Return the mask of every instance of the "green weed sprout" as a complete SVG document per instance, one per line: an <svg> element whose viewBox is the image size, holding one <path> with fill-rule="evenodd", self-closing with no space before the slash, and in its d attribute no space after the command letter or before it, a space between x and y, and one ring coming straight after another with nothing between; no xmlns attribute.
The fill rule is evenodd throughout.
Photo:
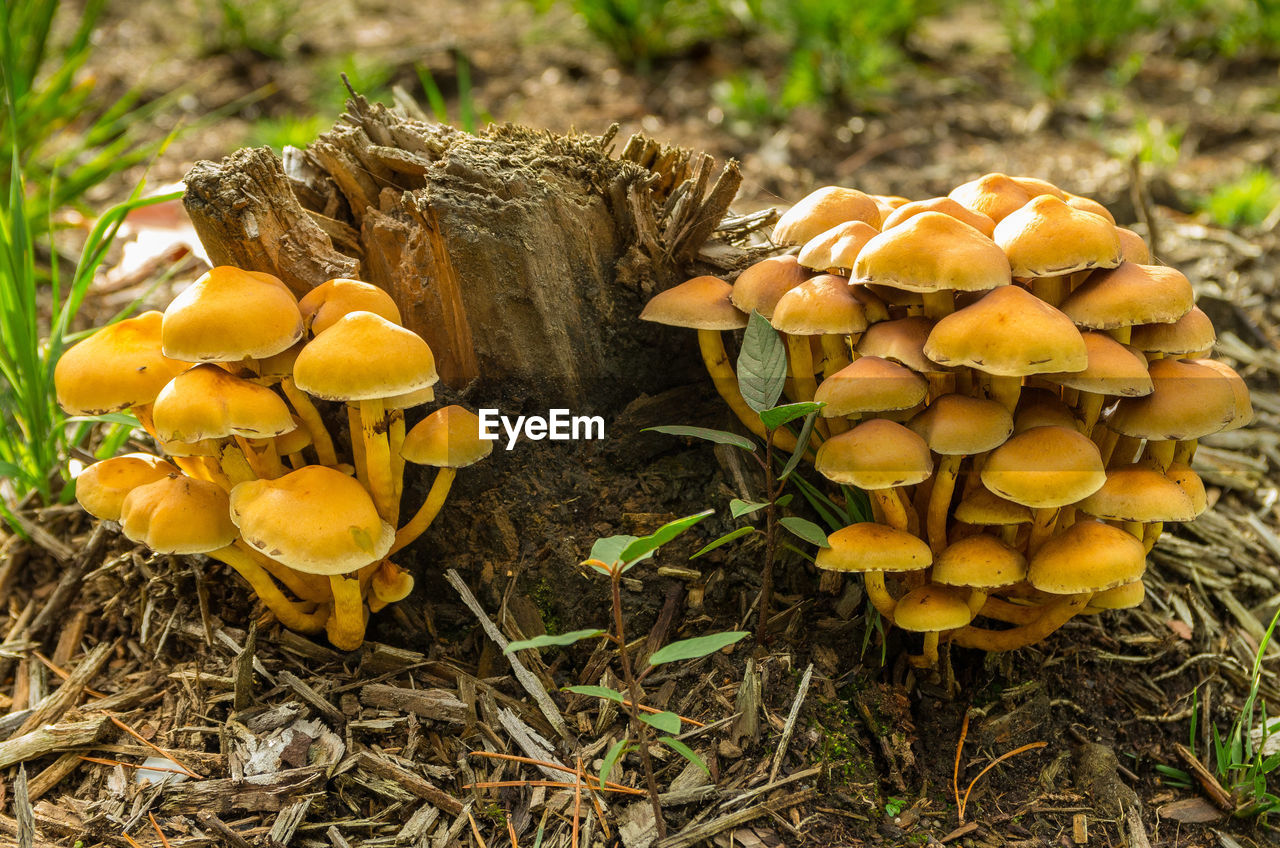
<svg viewBox="0 0 1280 848"><path fill-rule="evenodd" d="M604 759L599 778L602 789L615 764L627 751L638 750L659 837L664 837L666 832L649 750L651 732L658 731L658 741L710 774L706 764L690 747L678 739L682 718L668 710L646 715L639 710L644 696L641 683L648 670L638 676L634 673L627 646L626 629L621 599L621 577L637 565L653 557L657 550L712 514L712 509L667 523L648 536L620 535L597 539L583 565L609 579L612 599L612 621L609 629L585 629L557 635L545 635L509 644L504 652L568 645L591 638L605 638L617 647L626 693L604 686L568 686L566 692L611 700L626 708L629 718L628 732L610 748ZM700 659L741 640L750 634L740 631L714 633L670 643L648 656L649 670L667 663Z"/></svg>

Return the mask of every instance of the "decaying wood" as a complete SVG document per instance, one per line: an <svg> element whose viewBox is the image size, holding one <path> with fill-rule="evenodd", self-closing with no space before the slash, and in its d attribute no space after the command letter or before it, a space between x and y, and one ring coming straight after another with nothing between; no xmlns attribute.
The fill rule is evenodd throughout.
<svg viewBox="0 0 1280 848"><path fill-rule="evenodd" d="M402 789L451 815L457 815L463 808L463 803L431 784L427 780L403 767L388 758L377 756L369 752L361 752L355 755L355 767L387 780L395 782Z"/></svg>
<svg viewBox="0 0 1280 848"><path fill-rule="evenodd" d="M76 704L88 684L100 673L115 649L115 643L101 643L88 654L62 684L56 692L44 699L13 735L19 736L56 721L65 713Z"/></svg>
<svg viewBox="0 0 1280 848"><path fill-rule="evenodd" d="M100 740L110 725L109 720L104 716L88 720L41 727L24 734L0 743L0 769L53 753L58 753L68 749L90 745Z"/></svg>
<svg viewBox="0 0 1280 848"><path fill-rule="evenodd" d="M323 784L325 767L308 767L283 770L273 774L252 776L239 779L213 779L172 784L167 787L160 806L164 811L194 813L204 810L223 815L234 811L277 812L293 802L298 795L317 790Z"/></svg>
<svg viewBox="0 0 1280 848"><path fill-rule="evenodd" d="M371 684L360 689L360 700L366 705L413 713L427 719L456 724L466 724L468 712L466 705L451 692L440 689L409 689L383 684Z"/></svg>
<svg viewBox="0 0 1280 848"><path fill-rule="evenodd" d="M219 163L199 162L186 177L186 206L212 261L278 274L297 295L333 277L357 277L382 286L396 298L406 325L428 339L444 384L458 389L476 378L537 390L544 402L593 411L636 396L635 381L670 374L670 336L640 328L635 318L647 297L698 271L735 269L753 254L733 243L768 222L768 216L731 219L730 238L715 236L743 179L733 161L717 172L710 157L635 137L615 156L612 134L558 136L514 126L492 127L476 136L417 120L355 95L341 122L302 151L291 149L282 161L267 149L241 150Z"/></svg>

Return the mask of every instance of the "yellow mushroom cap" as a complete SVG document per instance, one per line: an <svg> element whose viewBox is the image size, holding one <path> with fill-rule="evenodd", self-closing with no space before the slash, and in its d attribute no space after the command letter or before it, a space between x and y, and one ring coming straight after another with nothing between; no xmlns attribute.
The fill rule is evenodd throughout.
<svg viewBox="0 0 1280 848"><path fill-rule="evenodd" d="M274 385L287 378L291 378L297 357L305 345L304 341L300 340L292 346L277 354L257 360L255 368L245 368L237 369L236 374L245 379L265 385Z"/></svg>
<svg viewBox="0 0 1280 848"><path fill-rule="evenodd" d="M940 396L932 401L924 411L910 420L907 426L923 438L933 452L944 455L974 455L992 450L1004 442L1013 433L1013 418L1000 402L953 393Z"/></svg>
<svg viewBox="0 0 1280 848"><path fill-rule="evenodd" d="M1064 275L1094 268L1113 268L1121 263L1121 250L1114 224L1095 214L1075 209L1059 198L1046 194L1036 197L1006 217L995 227L994 240L1006 252L1014 277L1027 278Z"/></svg>
<svg viewBox="0 0 1280 848"><path fill-rule="evenodd" d="M871 419L825 441L818 450L814 468L833 482L852 485L871 490L913 485L927 479L933 470L932 456L927 445L921 437L900 424L882 419Z"/></svg>
<svg viewBox="0 0 1280 848"><path fill-rule="evenodd" d="M985 215L997 223L1029 201L1034 195L1012 178L1002 173L995 172L987 174L956 187L947 195L966 208Z"/></svg>
<svg viewBox="0 0 1280 848"><path fill-rule="evenodd" d="M1024 580L1027 572L1027 561L1021 552L994 536L980 534L962 539L948 546L936 558L929 578L934 583L951 586L990 589L1015 585Z"/></svg>
<svg viewBox="0 0 1280 848"><path fill-rule="evenodd" d="M1253 419L1254 415L1248 386L1240 375L1233 369L1222 362L1210 359L1193 359L1187 361L1192 364L1200 365L1217 373L1227 381L1231 388L1234 402L1232 419L1221 429L1225 431L1234 430L1249 424Z"/></svg>
<svg viewBox="0 0 1280 848"><path fill-rule="evenodd" d="M1109 469L1106 482L1099 490L1081 501L1076 507L1082 512L1102 519L1145 523L1170 521L1175 522L1192 521L1197 515L1190 499L1178 484L1158 471L1143 465Z"/></svg>
<svg viewBox="0 0 1280 848"><path fill-rule="evenodd" d="M230 516L249 545L290 568L312 574L333 575L349 573L386 556L394 540L394 529L381 519L369 494L360 483L336 470L321 466L307 466L276 479L243 482L233 488L230 497Z"/></svg>
<svg viewBox="0 0 1280 848"><path fill-rule="evenodd" d="M336 278L327 281L314 288L299 300L298 306L303 318L305 329L314 335L326 329L347 313L354 311L363 311L375 313L397 325L402 324L401 314L392 296L379 287L359 280Z"/></svg>
<svg viewBox="0 0 1280 848"><path fill-rule="evenodd" d="M1216 332L1209 317L1198 307L1194 307L1185 315L1171 323L1135 325L1131 332L1131 344L1141 351L1180 356L1209 350L1216 344Z"/></svg>
<svg viewBox="0 0 1280 848"><path fill-rule="evenodd" d="M1112 396L1138 397L1148 395L1155 389L1148 371L1146 358L1137 350L1123 345L1107 334L1096 331L1082 332L1087 351L1088 364L1084 370L1072 373L1044 375L1048 380L1073 389Z"/></svg>
<svg viewBox="0 0 1280 848"><path fill-rule="evenodd" d="M384 408L388 410L399 409L407 409L431 402L435 399L435 393L433 388L429 386L401 394L387 396L382 399Z"/></svg>
<svg viewBox="0 0 1280 848"><path fill-rule="evenodd" d="M858 255L867 242L877 235L879 231L864 221L851 221L837 225L807 241L797 255L797 260L801 266L823 272L832 270L847 271L852 269Z"/></svg>
<svg viewBox="0 0 1280 848"><path fill-rule="evenodd" d="M1028 568L1028 580L1036 589L1053 594L1066 595L1103 591L1140 579L1145 569L1145 550L1141 541L1120 529L1095 520L1082 520L1046 541L1030 560Z"/></svg>
<svg viewBox="0 0 1280 848"><path fill-rule="evenodd" d="M294 429L296 424L284 401L268 388L236 377L216 365L202 364L193 367L174 378L156 397L152 413L157 436L166 442L193 442L237 436L256 438L274 437Z"/></svg>
<svg viewBox="0 0 1280 848"><path fill-rule="evenodd" d="M278 454L284 456L298 452L313 444L313 439L310 432L299 417L295 415L290 415L296 428L275 438L275 444Z"/></svg>
<svg viewBox="0 0 1280 848"><path fill-rule="evenodd" d="M915 536L875 522L861 522L848 526L829 535L828 539L829 547L820 549L815 558L817 567L826 570L842 572L878 572L897 573L922 570L929 567L932 561L932 554L927 544Z"/></svg>
<svg viewBox="0 0 1280 848"><path fill-rule="evenodd" d="M229 266L216 266L182 291L165 310L162 331L164 353L169 357L192 362L213 361L236 361L246 358L260 359L279 353L292 346L303 336L303 321L296 298L279 279L269 274L242 270Z"/></svg>
<svg viewBox="0 0 1280 848"><path fill-rule="evenodd" d="M1140 579L1094 594L1085 609L1086 612L1097 611L1131 609L1140 606L1145 598L1145 585Z"/></svg>
<svg viewBox="0 0 1280 848"><path fill-rule="evenodd" d="M1082 370L1088 365L1087 348L1079 331L1066 315L1018 286L1003 286L988 293L975 303L940 319L925 342L924 353L934 362L947 366L965 365L994 375L1019 376L1049 372L1073 372Z"/></svg>
<svg viewBox="0 0 1280 848"><path fill-rule="evenodd" d="M319 398L338 401L356 401L403 394L434 385L439 380L430 346L420 336L373 313L358 311L345 315L306 345L295 362L294 380L302 391Z"/></svg>
<svg viewBox="0 0 1280 848"><path fill-rule="evenodd" d="M841 276L822 274L809 279L787 292L777 301L770 323L781 332L793 335L846 335L863 333L869 324L860 301L854 296L847 279Z"/></svg>
<svg viewBox="0 0 1280 848"><path fill-rule="evenodd" d="M713 276L699 276L657 294L649 301L640 315L640 319L665 325L695 329L724 331L745 328L748 322L748 315L734 307L730 300L732 288L727 282Z"/></svg>
<svg viewBox="0 0 1280 848"><path fill-rule="evenodd" d="M406 436L401 451L401 456L409 462L437 467L461 468L471 465L486 457L492 452L494 441L480 438L480 419L470 411L455 404L435 411L412 428Z"/></svg>
<svg viewBox="0 0 1280 848"><path fill-rule="evenodd" d="M1117 233L1121 245L1122 257L1124 261L1139 264L1150 264L1152 259L1148 245L1142 237L1130 229L1117 227Z"/></svg>
<svg viewBox="0 0 1280 848"><path fill-rule="evenodd" d="M375 597L384 603L394 603L402 600L410 594L414 586L414 577L403 569L388 560L384 560L375 571L371 581L370 588Z"/></svg>
<svg viewBox="0 0 1280 848"><path fill-rule="evenodd" d="M926 633L949 631L967 626L974 616L967 603L967 593L947 586L927 584L911 590L899 600L893 610L893 624L906 631Z"/></svg>
<svg viewBox="0 0 1280 848"><path fill-rule="evenodd" d="M924 378L900 364L876 356L862 356L851 364L843 368L821 382L816 391L814 400L827 404L820 413L825 417L837 417L912 408L924 400L928 390L928 383Z"/></svg>
<svg viewBox="0 0 1280 848"><path fill-rule="evenodd" d="M802 244L838 224L858 220L878 228L881 221L881 213L875 201L864 193L855 189L827 186L813 191L781 216L772 233L772 242L781 245Z"/></svg>
<svg viewBox="0 0 1280 848"><path fill-rule="evenodd" d="M876 204L881 213L882 222L891 212L911 201L909 199L901 196L881 195L869 195Z"/></svg>
<svg viewBox="0 0 1280 848"><path fill-rule="evenodd" d="M84 509L92 515L105 520L119 521L124 499L135 488L178 473L178 469L164 460L144 453L134 453L106 459L89 466L76 479L76 499Z"/></svg>
<svg viewBox="0 0 1280 848"><path fill-rule="evenodd" d="M1124 262L1114 269L1093 272L1085 282L1070 293L1061 305L1061 309L1078 325L1094 329L1112 329L1139 324L1172 323L1187 314L1194 305L1194 292L1188 279L1175 269L1166 266L1142 265L1130 262Z"/></svg>
<svg viewBox="0 0 1280 848"><path fill-rule="evenodd" d="M889 320L890 316L887 303L874 291L870 288L860 284L850 283L849 290L862 306L868 322L875 323Z"/></svg>
<svg viewBox="0 0 1280 848"><path fill-rule="evenodd" d="M166 357L161 351L162 312L151 311L102 328L67 350L56 364L54 378L58 403L68 412L75 415L104 414L151 403L171 379L189 367L188 363Z"/></svg>
<svg viewBox="0 0 1280 848"><path fill-rule="evenodd" d="M898 362L919 373L940 373L951 369L939 365L925 355L925 345L935 325L933 321L922 316L913 316L872 324L857 343L857 351L862 356L876 356Z"/></svg>
<svg viewBox="0 0 1280 848"><path fill-rule="evenodd" d="M1106 482L1106 475L1099 451L1094 443L1074 429L1065 427L1045 426L1030 429L1011 438L989 455L980 472L981 481L986 488L1003 497L1034 508L1053 508L1072 504L1094 493Z"/></svg>
<svg viewBox="0 0 1280 848"><path fill-rule="evenodd" d="M987 215L968 209L950 197L936 197L930 199L906 203L896 208L883 222L882 229L887 231L924 212L935 212L951 216L976 229L989 239L995 230L995 222Z"/></svg>
<svg viewBox="0 0 1280 848"><path fill-rule="evenodd" d="M1221 430L1234 420L1237 412L1237 400L1231 382L1217 371L1200 363L1166 358L1152 361L1148 366L1154 387L1153 392L1143 397L1122 399L1108 420L1108 427L1124 435L1137 438L1163 440L1175 440L1199 438Z"/></svg>
<svg viewBox="0 0 1280 848"><path fill-rule="evenodd" d="M125 497L121 506L120 523L125 536L131 540L144 544L157 553L180 554L208 553L230 545L238 535L229 515L227 493L214 483L183 476L175 473L135 488Z"/></svg>
<svg viewBox="0 0 1280 848"><path fill-rule="evenodd" d="M1013 176L1008 178L1021 187L1033 199L1042 195L1051 195L1064 201L1067 197L1067 193L1051 182L1040 178L1021 176Z"/></svg>
<svg viewBox="0 0 1280 848"><path fill-rule="evenodd" d="M1191 503L1196 516L1202 514L1208 507L1208 500L1202 479L1186 464L1174 462L1170 465L1165 475L1180 487L1187 496Z"/></svg>
<svg viewBox="0 0 1280 848"><path fill-rule="evenodd" d="M1089 197L1066 193L1065 201L1068 205L1077 210L1091 213L1103 218L1114 225L1115 219L1111 212L1101 203Z"/></svg>
<svg viewBox="0 0 1280 848"><path fill-rule="evenodd" d="M884 231L867 243L855 263L853 277L862 282L888 286L914 292L955 291L984 291L1009 284L1011 280L1009 262L995 242L974 228L947 214L923 210L892 229Z"/></svg>
<svg viewBox="0 0 1280 848"><path fill-rule="evenodd" d="M808 279L810 272L799 264L795 256L785 255L763 259L744 269L734 281L730 297L732 304L746 314L756 311L766 318L771 318L776 304L786 292Z"/></svg>
<svg viewBox="0 0 1280 848"><path fill-rule="evenodd" d="M984 488L978 488L969 494L956 506L954 516L957 520L968 524L987 526L1005 526L1032 523L1033 515L1029 507L1003 498Z"/></svg>

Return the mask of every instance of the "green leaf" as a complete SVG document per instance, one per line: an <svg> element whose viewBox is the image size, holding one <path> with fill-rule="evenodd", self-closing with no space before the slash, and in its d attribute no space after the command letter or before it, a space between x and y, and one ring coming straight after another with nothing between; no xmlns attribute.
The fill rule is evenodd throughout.
<svg viewBox="0 0 1280 848"><path fill-rule="evenodd" d="M801 539L824 548L830 547L826 535L819 526L803 518L792 516L787 516L779 520L780 525Z"/></svg>
<svg viewBox="0 0 1280 848"><path fill-rule="evenodd" d="M768 502L750 502L735 498L730 501L730 512L732 517L736 518L753 513L768 506Z"/></svg>
<svg viewBox="0 0 1280 848"><path fill-rule="evenodd" d="M748 525L734 530L721 536L690 556L690 559L694 559L720 547L741 537L754 532L756 527Z"/></svg>
<svg viewBox="0 0 1280 848"><path fill-rule="evenodd" d="M624 571L638 562L651 556L658 548L674 539L715 512L711 509L666 523L652 534L635 539L621 551L618 560L624 564Z"/></svg>
<svg viewBox="0 0 1280 848"><path fill-rule="evenodd" d="M861 489L847 485L842 485L841 488L845 495L845 512L851 523L858 522L867 522L873 520L873 513L867 493Z"/></svg>
<svg viewBox="0 0 1280 848"><path fill-rule="evenodd" d="M760 412L761 420L769 430L775 430L793 420L818 412L826 404L817 402L800 402L782 405Z"/></svg>
<svg viewBox="0 0 1280 848"><path fill-rule="evenodd" d="M600 788L604 789L609 776L618 760L626 751L630 747L627 739L624 737L616 742L611 747L604 758L600 771Z"/></svg>
<svg viewBox="0 0 1280 848"><path fill-rule="evenodd" d="M654 665L703 658L725 647L736 643L750 634L741 630L715 633L671 643L661 648L649 657L649 664Z"/></svg>
<svg viewBox="0 0 1280 848"><path fill-rule="evenodd" d="M556 635L545 634L528 639L509 643L504 650L504 655L515 651L555 646L561 647L571 645L582 640L604 635L606 631L598 629L584 629Z"/></svg>
<svg viewBox="0 0 1280 848"><path fill-rule="evenodd" d="M778 478L779 482L785 481L793 472L809 449L809 445L816 422L819 413L815 412L806 416L797 441L797 445L784 467Z"/></svg>
<svg viewBox="0 0 1280 848"><path fill-rule="evenodd" d="M140 429L141 425L136 417L128 413L105 413L91 416L71 416L66 419L68 423L78 423L82 422L118 424Z"/></svg>
<svg viewBox="0 0 1280 848"><path fill-rule="evenodd" d="M726 431L693 426L673 425L666 425L644 428L641 432L657 432L666 434L700 439L719 444L725 444L741 448L748 451L755 451L756 447L754 443L742 436Z"/></svg>
<svg viewBox="0 0 1280 848"><path fill-rule="evenodd" d="M667 745L687 760L704 771L709 778L711 775L710 771L701 757L694 752L689 746L677 739L669 737L660 737L659 741Z"/></svg>
<svg viewBox="0 0 1280 848"><path fill-rule="evenodd" d="M589 555L589 560L595 560L610 568L619 562L623 551L631 544L636 541L637 537L629 535L618 535L598 539L593 545Z"/></svg>
<svg viewBox="0 0 1280 848"><path fill-rule="evenodd" d="M783 390L787 372L787 363L785 346L780 336L764 317L753 310L746 330L737 362L737 371L739 390L748 406L759 414L774 407Z"/></svg>
<svg viewBox="0 0 1280 848"><path fill-rule="evenodd" d="M608 687L589 685L575 685L563 687L563 691L586 696L604 698L614 701L620 704L625 700L623 694L613 689Z"/></svg>
<svg viewBox="0 0 1280 848"><path fill-rule="evenodd" d="M681 721L678 715L672 712L665 711L654 714L640 714L639 719L646 724L664 733L673 734L679 734L681 727Z"/></svg>

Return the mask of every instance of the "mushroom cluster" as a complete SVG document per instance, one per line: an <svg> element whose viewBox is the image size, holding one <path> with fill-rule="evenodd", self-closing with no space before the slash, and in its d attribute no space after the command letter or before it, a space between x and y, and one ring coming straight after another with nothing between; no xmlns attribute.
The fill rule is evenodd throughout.
<svg viewBox="0 0 1280 848"><path fill-rule="evenodd" d="M363 642L368 614L409 595L414 578L389 559L425 531L443 505L458 468L475 463L491 452L492 442L479 439L478 417L457 405L437 409L406 433L404 410L433 401L437 375L431 349L420 336L402 327L396 303L384 290L358 280L330 279L298 300L279 279L269 274L219 265L182 291L164 312L152 311L102 328L68 350L56 365L55 384L60 405L71 414L94 415L131 410L167 458L136 453L90 465L76 480L77 500L94 516L119 523L125 535L159 553L202 554L227 564L245 579L267 608L287 627L310 635L324 630L335 647L351 651ZM414 516L400 526L405 461L438 468L427 499ZM330 406L338 424L336 440L320 408Z"/></svg>
<svg viewBox="0 0 1280 848"><path fill-rule="evenodd" d="M732 285L713 277L698 277L652 298L642 318L699 330L702 352L717 389L748 429L762 435L763 424L740 396L721 333L746 326L749 312L760 312L786 340L790 399L823 402L814 465L828 479L868 491L876 519L837 530L816 557L820 569L862 573L869 597L887 623L924 634L916 665L934 665L940 640L996 652L1038 642L1076 614L1136 606L1143 598L1144 561L1166 523L1190 521L1207 507L1204 486L1190 467L1199 437L1248 424L1253 414L1245 382L1230 367L1209 358L1216 336L1185 275L1154 260L1140 235L1117 226L1105 206L1037 179L992 173L957 187L946 197L915 201L829 186L812 193L780 217L773 241L799 250L746 267Z"/></svg>

